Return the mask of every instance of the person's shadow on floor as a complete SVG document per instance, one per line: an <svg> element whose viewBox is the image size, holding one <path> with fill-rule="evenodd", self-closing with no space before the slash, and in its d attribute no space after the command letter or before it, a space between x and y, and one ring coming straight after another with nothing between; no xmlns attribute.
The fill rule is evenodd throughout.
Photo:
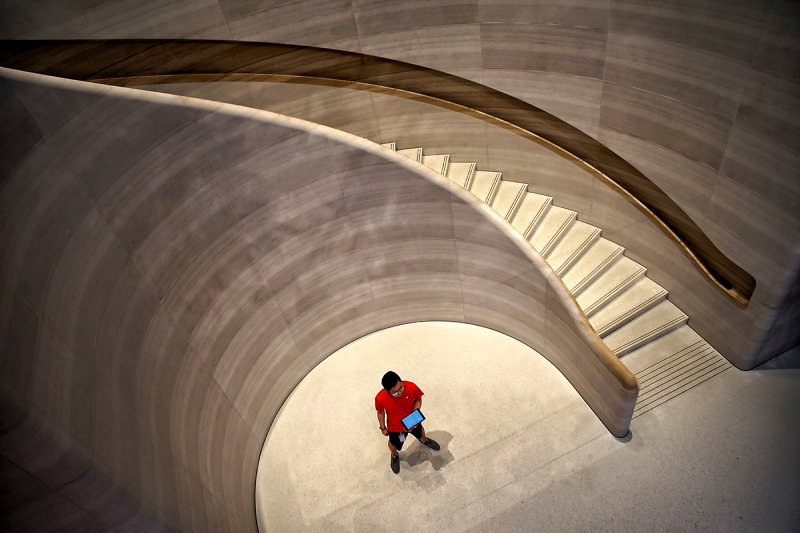
<svg viewBox="0 0 800 533"><path fill-rule="evenodd" d="M409 446L408 450L405 454L401 454L401 461L406 462L410 467L414 467L423 463L428 462L433 466L434 470L438 471L454 460L454 456L449 451L449 445L453 438L452 434L442 431L434 431L432 432L427 432L426 436L435 440L440 446L440 451L435 451L425 446L419 441L414 442L412 446Z"/></svg>

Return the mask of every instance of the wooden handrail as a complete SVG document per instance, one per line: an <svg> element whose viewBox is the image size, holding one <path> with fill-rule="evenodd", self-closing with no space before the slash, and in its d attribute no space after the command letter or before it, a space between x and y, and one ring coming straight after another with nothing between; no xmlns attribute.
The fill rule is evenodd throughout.
<svg viewBox="0 0 800 533"><path fill-rule="evenodd" d="M0 66L73 79L121 85L135 85L137 79L144 83L168 83L202 79L206 81L259 80L267 76L304 77L322 84L354 83L394 90L477 115L487 120L504 123L520 135L530 138L575 161L618 192L641 211L669 237L713 286L740 307L746 307L755 288L755 279L718 249L703 231L667 194L629 163L601 143L556 117L519 99L474 82L447 73L403 62L362 54L304 46L233 41L191 40L49 40L45 41L0 41Z"/></svg>

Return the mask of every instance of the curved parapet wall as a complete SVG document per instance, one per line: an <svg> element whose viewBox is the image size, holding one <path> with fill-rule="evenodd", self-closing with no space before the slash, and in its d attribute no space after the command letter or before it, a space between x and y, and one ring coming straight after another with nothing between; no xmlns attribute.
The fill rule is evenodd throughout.
<svg viewBox="0 0 800 533"><path fill-rule="evenodd" d="M213 41L147 40L93 41L4 41L0 57L2 66L83 80L129 85L202 80L252 80L264 75L277 75L310 77L326 83L351 82L405 91L435 100L438 104L481 116L490 121L511 126L521 135L551 143L554 150L562 151L583 165L599 178L611 185L669 236L717 289L742 307L746 306L755 288L755 279L721 252L690 217L656 185L634 167L602 144L569 124L525 102L485 86L436 70L368 55L309 47L279 44Z"/></svg>
<svg viewBox="0 0 800 533"><path fill-rule="evenodd" d="M254 531L256 524L252 498L259 452L272 419L291 390L320 361L350 341L382 328L420 320L450 320L485 326L515 337L545 355L568 379L614 435L626 434L638 390L635 379L598 339L561 282L530 246L469 194L387 150L347 134L278 115L227 105L1 70L2 115L16 134L4 138L0 215L2 219L0 371L4 407L2 423L7 430L0 442L5 459L53 489L47 502L64 500L106 527L148 522L149 512L168 527L196 531ZM142 513L131 512L127 494L139 495ZM40 513L34 525L64 519L53 513ZM42 446L30 446L36 432L49 435Z"/></svg>

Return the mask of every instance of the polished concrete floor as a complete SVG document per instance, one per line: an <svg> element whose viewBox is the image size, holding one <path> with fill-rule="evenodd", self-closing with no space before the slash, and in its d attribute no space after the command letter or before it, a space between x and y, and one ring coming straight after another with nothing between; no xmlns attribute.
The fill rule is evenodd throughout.
<svg viewBox="0 0 800 533"><path fill-rule="evenodd" d="M294 391L274 423L261 456L255 499L261 531L608 531L797 531L800 526L800 466L798 416L800 409L800 370L793 361L778 368L742 372L732 368L633 420L630 437L620 440L610 435L560 373L541 356L515 340L485 328L453 323L415 323L378 332L348 345L318 366ZM383 373L390 369L421 386L427 433L443 446L439 453L426 449L411 436L402 452L400 475L391 473L386 439L379 431L373 403ZM796 354L787 354L785 360L796 361Z"/></svg>

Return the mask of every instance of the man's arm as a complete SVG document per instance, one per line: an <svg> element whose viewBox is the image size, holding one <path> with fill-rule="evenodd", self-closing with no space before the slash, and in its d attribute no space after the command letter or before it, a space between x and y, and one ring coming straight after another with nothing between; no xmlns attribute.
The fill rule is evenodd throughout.
<svg viewBox="0 0 800 533"><path fill-rule="evenodd" d="M421 409L422 401L422 400L423 399L419 398L415 400L414 405L414 409Z"/></svg>
<svg viewBox="0 0 800 533"><path fill-rule="evenodd" d="M388 433L388 429L386 428L385 417L385 411L383 410L379 410L381 411L377 411L377 416L379 423L379 427L386 436Z"/></svg>

